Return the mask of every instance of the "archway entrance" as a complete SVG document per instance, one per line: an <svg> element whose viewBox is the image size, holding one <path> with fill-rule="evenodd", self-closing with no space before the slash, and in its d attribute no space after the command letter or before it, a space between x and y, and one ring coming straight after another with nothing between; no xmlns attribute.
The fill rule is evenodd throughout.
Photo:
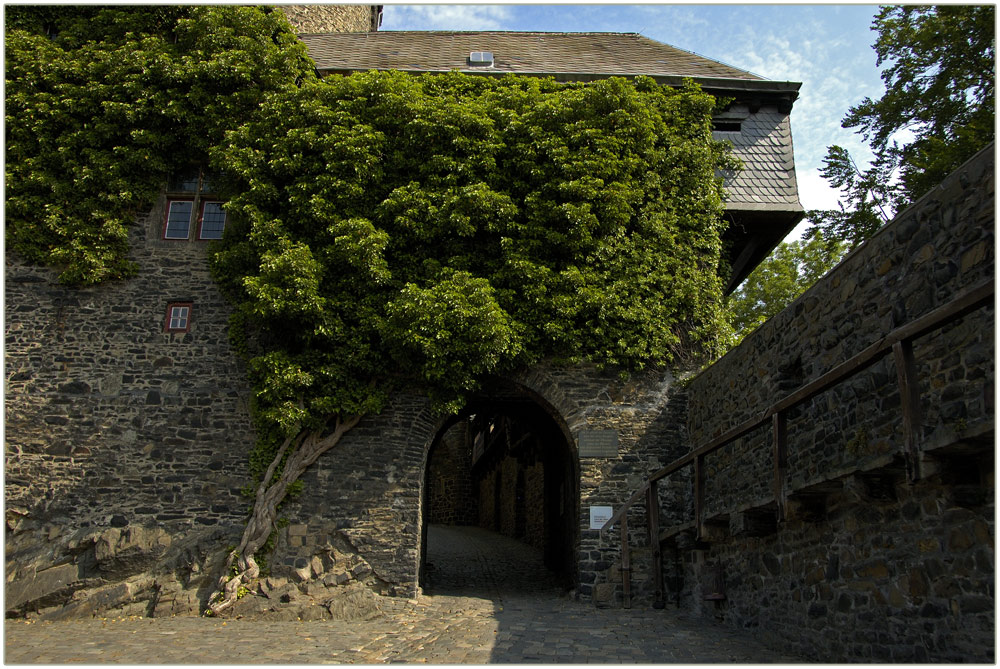
<svg viewBox="0 0 1000 669"><path fill-rule="evenodd" d="M566 427L552 407L532 392L510 383L496 382L469 401L468 405L441 428L429 450L425 472L420 583L428 592L476 591L477 587L506 589L573 588L577 581L579 480L577 459Z"/></svg>

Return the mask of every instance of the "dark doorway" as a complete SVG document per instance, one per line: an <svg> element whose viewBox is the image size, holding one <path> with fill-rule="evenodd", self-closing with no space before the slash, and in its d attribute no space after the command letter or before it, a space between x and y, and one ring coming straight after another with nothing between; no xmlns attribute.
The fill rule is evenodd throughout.
<svg viewBox="0 0 1000 669"><path fill-rule="evenodd" d="M478 395L440 430L428 453L424 493L420 586L431 590L449 581L446 571L454 562L440 557L448 554L448 542L458 542L458 534L448 531L427 532L429 527L478 528L477 545L483 546L484 531L498 534L497 546L510 546L513 539L524 548L523 555L535 550L553 586L568 589L576 586L576 549L578 542L578 475L576 459L565 426L548 405L526 390L498 384ZM484 552L480 560L505 560L501 550ZM439 556L438 565L427 559L428 554ZM487 566L491 573L503 573Z"/></svg>

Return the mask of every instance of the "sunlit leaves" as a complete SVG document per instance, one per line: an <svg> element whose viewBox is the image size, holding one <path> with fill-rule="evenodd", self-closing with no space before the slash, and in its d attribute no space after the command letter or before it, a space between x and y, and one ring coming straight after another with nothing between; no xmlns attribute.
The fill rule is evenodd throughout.
<svg viewBox="0 0 1000 669"><path fill-rule="evenodd" d="M215 274L239 304L239 329L250 329L260 351L281 350L311 375L295 391L310 420L380 404L388 388L411 385L428 394L441 410L455 410L484 377L539 360L586 361L632 369L665 364L700 350L714 352L726 337L719 276L722 193L716 170L731 165L722 147L711 140L712 99L693 86L674 91L647 81L610 80L584 85L514 77L495 79L453 74L417 77L399 72L373 72L312 82L267 98L256 116L231 132L213 155L232 177L235 193L228 206L233 221L214 260ZM300 410L285 393L257 395L261 412L285 423Z"/></svg>
<svg viewBox="0 0 1000 669"><path fill-rule="evenodd" d="M474 388L478 378L502 368L504 362L516 358L520 345L509 316L496 300L492 287L486 279L474 277L466 272L445 272L432 284L422 288L409 282L399 290L394 300L387 305L386 319L382 331L387 342L391 344L395 361L401 368L426 383L433 397L444 404L444 408L455 411L461 408L460 400L463 393Z"/></svg>
<svg viewBox="0 0 1000 669"><path fill-rule="evenodd" d="M29 261L58 266L62 283L91 284L132 275L136 268L128 259L128 231L139 212L148 207L171 172L207 162L207 149L222 139L224 131L248 119L266 94L312 75L311 63L282 14L259 7L60 6L46 7L10 7L5 27L6 83L6 239L10 247Z"/></svg>
<svg viewBox="0 0 1000 669"><path fill-rule="evenodd" d="M837 264L848 248L848 244L838 238L824 236L822 230L814 229L801 239L780 244L747 278L727 300L735 330L734 343L737 343L767 320L781 311Z"/></svg>

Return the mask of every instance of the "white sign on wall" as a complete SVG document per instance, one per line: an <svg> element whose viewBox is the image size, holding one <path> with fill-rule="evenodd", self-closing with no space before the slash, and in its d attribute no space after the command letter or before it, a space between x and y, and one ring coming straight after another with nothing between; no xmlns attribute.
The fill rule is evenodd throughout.
<svg viewBox="0 0 1000 669"><path fill-rule="evenodd" d="M590 529L594 529L598 530L602 528L607 521L613 516L613 508L610 506L590 506Z"/></svg>

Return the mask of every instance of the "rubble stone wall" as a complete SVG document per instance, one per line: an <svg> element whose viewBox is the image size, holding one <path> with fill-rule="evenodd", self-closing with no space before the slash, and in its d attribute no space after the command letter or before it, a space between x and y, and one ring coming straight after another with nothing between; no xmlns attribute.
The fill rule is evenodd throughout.
<svg viewBox="0 0 1000 669"><path fill-rule="evenodd" d="M282 5L280 7L298 34L305 34L339 32L364 32L377 30L377 13L374 5L320 5Z"/></svg>
<svg viewBox="0 0 1000 669"><path fill-rule="evenodd" d="M161 240L165 197L131 230L132 258L140 265L136 278L96 288L70 289L57 284L55 271L25 265L10 254L6 257L5 364L5 484L8 578L17 573L28 579L77 554L89 539L113 528L155 529L169 535L173 544L208 534L237 535L249 504L240 491L248 482L246 458L254 437L248 410L249 395L244 369L229 347L227 331L228 308L208 273L205 242ZM165 333L168 303L192 303L191 325L187 332ZM79 579L112 579L123 574L81 569Z"/></svg>
<svg viewBox="0 0 1000 669"><path fill-rule="evenodd" d="M757 631L771 642L823 661L994 661L994 459L995 315L992 302L914 343L922 411L918 441L922 459L922 480L907 484L902 457L904 439L900 394L892 355L787 414L789 518L774 531L747 532L747 522L773 499L773 434L769 424L706 457L706 518L717 525L709 547L685 543L682 536L665 571L682 606ZM796 301L690 383L688 424L693 448L751 418L893 330L945 304L957 294L994 277L994 159L992 146L900 215ZM725 602L703 599L715 572L721 569L726 583Z"/></svg>

